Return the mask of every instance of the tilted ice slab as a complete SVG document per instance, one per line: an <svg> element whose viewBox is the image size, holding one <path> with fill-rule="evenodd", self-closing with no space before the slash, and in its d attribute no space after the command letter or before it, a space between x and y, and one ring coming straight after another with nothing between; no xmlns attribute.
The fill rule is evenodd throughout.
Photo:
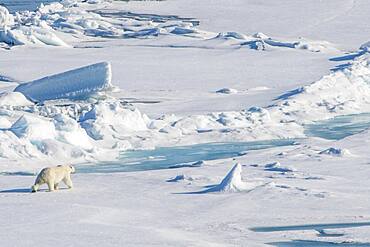
<svg viewBox="0 0 370 247"><path fill-rule="evenodd" d="M112 87L111 80L111 68L110 64L106 62L103 62L68 71L63 73L45 77L28 83L22 84L15 88L14 92L20 92L26 96L30 100L36 102L42 102L47 100L66 99L84 99L100 91L108 89Z"/></svg>

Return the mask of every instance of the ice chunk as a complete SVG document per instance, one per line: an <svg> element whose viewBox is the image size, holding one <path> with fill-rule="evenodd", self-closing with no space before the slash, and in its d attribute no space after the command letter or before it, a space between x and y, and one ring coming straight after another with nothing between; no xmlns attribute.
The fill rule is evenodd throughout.
<svg viewBox="0 0 370 247"><path fill-rule="evenodd" d="M266 164L265 166L265 170L267 171L280 172L285 173L290 172L294 172L295 170L295 169L288 167L283 166L279 163L281 162L274 162L272 163Z"/></svg>
<svg viewBox="0 0 370 247"><path fill-rule="evenodd" d="M178 175L175 177L167 180L167 182L172 182L187 181L185 180L189 181L191 181L195 180L191 177L189 177L183 174L179 175Z"/></svg>
<svg viewBox="0 0 370 247"><path fill-rule="evenodd" d="M235 39L244 40L248 38L243 34L236 32L221 32L220 34L219 32L215 38L231 39Z"/></svg>
<svg viewBox="0 0 370 247"><path fill-rule="evenodd" d="M235 94L239 92L235 89L231 88L223 88L218 90L217 89L216 93L229 94Z"/></svg>
<svg viewBox="0 0 370 247"><path fill-rule="evenodd" d="M23 93L27 98L35 102L42 102L47 100L64 99L84 99L98 92L112 87L111 80L111 68L110 64L106 62L103 62L68 71L63 73L45 77L31 82L19 85L14 91Z"/></svg>
<svg viewBox="0 0 370 247"><path fill-rule="evenodd" d="M344 149L331 147L329 148L324 150L319 153L320 154L324 154L328 155L341 157L350 155L350 151L346 149Z"/></svg>

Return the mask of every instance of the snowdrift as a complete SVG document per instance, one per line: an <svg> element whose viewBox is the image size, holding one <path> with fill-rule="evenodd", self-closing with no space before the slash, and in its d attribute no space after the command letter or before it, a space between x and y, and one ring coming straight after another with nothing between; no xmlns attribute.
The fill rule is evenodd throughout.
<svg viewBox="0 0 370 247"><path fill-rule="evenodd" d="M111 80L111 68L110 63L102 62L62 73L42 78L28 83L22 84L15 88L14 92L19 92L25 95L30 100L34 102L42 102L47 100L66 99L85 99L94 94L100 91L108 89L112 87Z"/></svg>
<svg viewBox="0 0 370 247"><path fill-rule="evenodd" d="M308 85L294 90L279 97L279 101L269 109L271 114L274 118L282 119L287 122L291 121L295 121L299 123L309 123L313 121L326 119L341 115L353 114L370 112L370 54L364 54L349 64L346 68L335 71Z"/></svg>

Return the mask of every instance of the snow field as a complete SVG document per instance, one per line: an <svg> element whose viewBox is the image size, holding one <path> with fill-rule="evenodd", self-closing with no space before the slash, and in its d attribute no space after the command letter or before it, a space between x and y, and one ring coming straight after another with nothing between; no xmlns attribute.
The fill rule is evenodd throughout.
<svg viewBox="0 0 370 247"><path fill-rule="evenodd" d="M251 246L340 245L367 246L370 241L367 226L369 208L368 121L359 121L357 134L338 140L318 138L305 131L306 125L337 116L369 112L369 58L365 18L369 8L367 2L342 0L304 3L231 1L226 6L224 1L139 1L127 2L69 0L42 6L35 11L12 13L0 7L0 85L3 92L0 96L0 197L2 202L0 217L7 220L0 230L0 246L59 245L146 246ZM297 138L294 144L261 150L237 150L230 159L199 159L179 163L176 156L170 169L113 173L117 164L139 166L147 159L164 163L169 153L155 156L157 146L175 150L178 146L214 142L226 146L226 142ZM80 167L100 166L100 170L73 174L75 190L33 195L28 192L36 174L42 167L73 162ZM256 227L281 227L303 225L300 229L289 231L255 232ZM194 152L229 152L224 149L212 149L212 145L196 146ZM105 63L86 68L78 67L106 60L112 64ZM349 123L344 121L340 127L357 123L350 116L346 116ZM153 150L154 155L139 157L130 155L147 152ZM342 230L331 230L336 223L345 223ZM111 92L113 85L122 87L120 92ZM358 222L366 224L354 229Z"/></svg>

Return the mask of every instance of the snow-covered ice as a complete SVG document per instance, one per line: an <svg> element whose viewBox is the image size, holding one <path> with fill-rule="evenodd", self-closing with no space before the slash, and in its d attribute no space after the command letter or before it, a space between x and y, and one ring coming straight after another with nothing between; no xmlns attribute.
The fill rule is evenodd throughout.
<svg viewBox="0 0 370 247"><path fill-rule="evenodd" d="M97 246L325 246L338 245L369 246L369 158L370 66L368 16L370 4L362 0L310 1L303 2L222 0L122 1L98 0L28 1L0 1L0 39L0 216L3 220L0 230L0 246ZM31 195L28 190L42 167L74 163L78 172L72 176L75 190Z"/></svg>

